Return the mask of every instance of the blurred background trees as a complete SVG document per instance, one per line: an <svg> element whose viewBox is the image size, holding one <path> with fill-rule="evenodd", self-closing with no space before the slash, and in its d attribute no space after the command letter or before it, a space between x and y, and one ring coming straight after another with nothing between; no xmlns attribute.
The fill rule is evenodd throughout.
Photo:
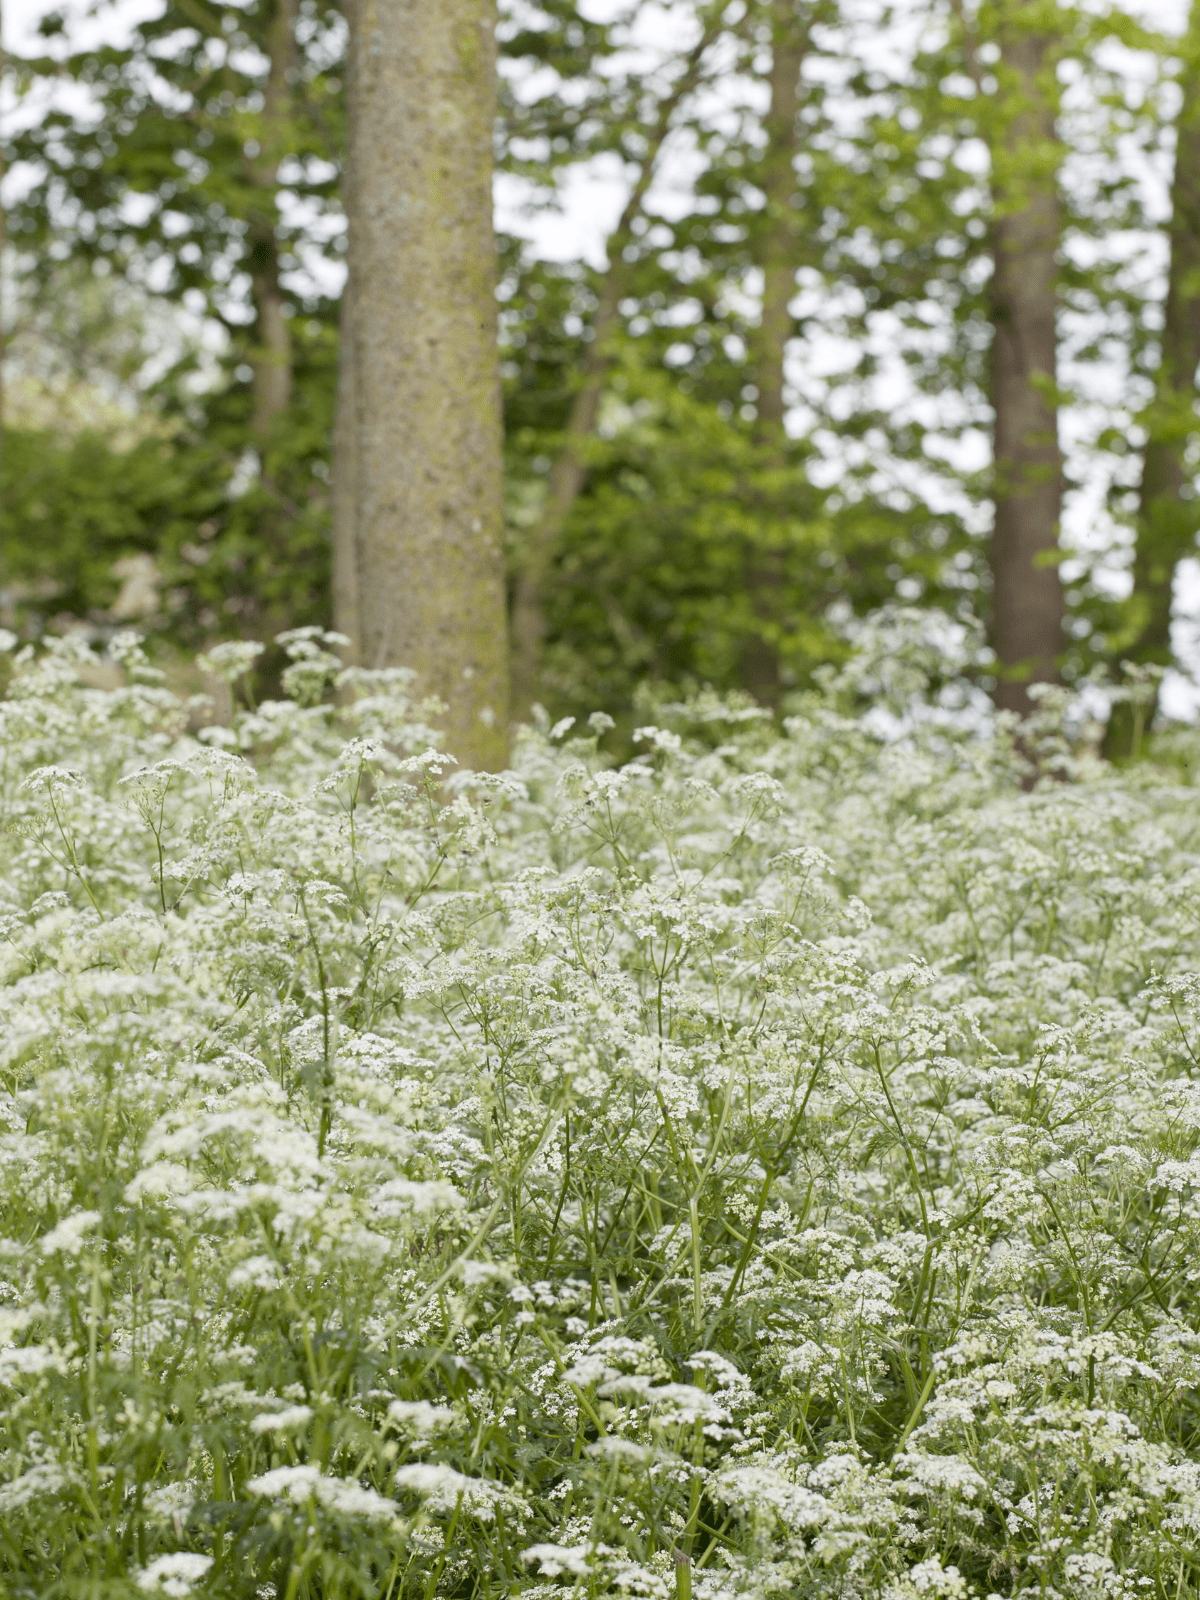
<svg viewBox="0 0 1200 1600"><path fill-rule="evenodd" d="M499 21L497 288L503 399L505 533L515 712L631 709L640 684L740 688L777 707L844 651L852 619L894 599L988 630L977 674L1001 704L1024 710L1031 680L1171 663L1171 580L1195 551L1197 288L1196 30L1150 31L1144 11L1000 0L503 0ZM8 60L7 352L0 544L0 623L21 632L85 625L101 632L137 620L170 649L334 619L332 443L345 253L346 17L322 0L165 0L160 15L85 46L75 21L49 14L37 45ZM1118 706L1108 737L1114 755L1132 751L1133 721Z"/></svg>

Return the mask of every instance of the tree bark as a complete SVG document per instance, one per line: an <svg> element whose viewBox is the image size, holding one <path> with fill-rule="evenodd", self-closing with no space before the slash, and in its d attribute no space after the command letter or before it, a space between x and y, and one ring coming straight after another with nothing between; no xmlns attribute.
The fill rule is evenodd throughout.
<svg viewBox="0 0 1200 1600"><path fill-rule="evenodd" d="M796 183L794 163L799 150L800 76L808 41L806 20L797 14L796 0L769 0L772 29L772 60L768 80L770 100L765 122L766 144L761 167L761 182L765 197L765 220L756 254L764 283L760 324L752 353L756 384L758 422L764 439L782 442L785 413L785 361L787 346L794 332L790 304L795 291L796 251L794 199Z"/></svg>
<svg viewBox="0 0 1200 1600"><path fill-rule="evenodd" d="M352 517L360 657L366 667L406 666L415 670L417 692L438 694L449 708L442 720L448 748L466 767L497 768L506 760L508 707L501 499L502 465L491 182L496 60L494 0L357 0L350 33L349 220L350 326L335 472L352 476L341 510Z"/></svg>
<svg viewBox="0 0 1200 1600"><path fill-rule="evenodd" d="M250 269L256 318L256 345L252 357L252 433L261 450L269 440L275 419L290 405L293 367L291 337L280 280L279 250L276 232L278 221L277 193L280 162L288 150L291 101L291 79L297 56L295 36L296 0L275 0L265 38L270 68L264 92L261 148L251 168L253 181L263 197L250 218Z"/></svg>
<svg viewBox="0 0 1200 1600"><path fill-rule="evenodd" d="M350 640L348 659L356 664L362 661L358 563L355 449L357 414L355 383L356 368L352 285L348 278L343 294L340 322L338 382L334 439L332 583L335 628Z"/></svg>
<svg viewBox="0 0 1200 1600"><path fill-rule="evenodd" d="M4 452L4 416L5 410L4 365L6 354L3 293L3 266L7 243L6 218L2 202L0 202L0 471L2 471ZM5 61L3 45L3 11L0 5L0 92L3 84ZM2 184L5 173L3 150L0 146L0 184Z"/></svg>
<svg viewBox="0 0 1200 1600"><path fill-rule="evenodd" d="M582 448L593 433L613 356L612 348L625 276L615 234L609 242L609 261L584 362L582 382L573 399L562 447L548 475L545 501L538 520L528 532L525 553L516 573L511 616L513 709L517 718L526 718L538 692L542 651L546 630L544 587L554 546L587 478L587 467Z"/></svg>
<svg viewBox="0 0 1200 1600"><path fill-rule="evenodd" d="M1180 559L1195 553L1200 507L1184 457L1189 440L1197 434L1197 370L1200 365L1200 6L1193 6L1187 39L1171 196L1169 275L1160 360L1153 401L1143 419L1147 432L1140 484L1130 612L1136 634L1121 656L1142 665L1169 666L1173 659L1170 638L1173 576ZM1116 761L1132 757L1157 708L1156 686L1147 685L1149 702L1138 707L1120 701L1114 706L1105 737L1105 754Z"/></svg>
<svg viewBox="0 0 1200 1600"><path fill-rule="evenodd" d="M724 7L718 7L685 61L684 69L659 107L653 126L647 131L644 150L623 212L606 245L607 264L584 361L582 380L573 400L561 449L549 472L545 501L540 516L527 535L525 553L516 574L511 618L513 703L517 716L526 716L538 693L542 650L546 631L544 587L556 543L587 479L584 445L594 432L615 353L614 342L620 326L619 308L630 275L624 253L633 240L635 223L641 212L677 109L701 81L704 56L721 31Z"/></svg>
<svg viewBox="0 0 1200 1600"><path fill-rule="evenodd" d="M1050 37L1021 24L1035 8L1030 0L1018 0L1001 35L1001 100L992 150L994 218L992 226L993 274L989 291L992 327L991 398L994 415L994 525L989 549L992 578L992 642L997 658L995 704L1025 716L1035 707L1028 690L1031 683L1058 680L1065 606L1056 558L1063 488L1062 462L1057 433L1057 253L1061 230Z"/></svg>
<svg viewBox="0 0 1200 1600"><path fill-rule="evenodd" d="M795 292L796 250L794 199L796 183L795 162L799 146L800 75L808 41L808 21L797 12L797 0L768 0L772 31L772 57L768 80L770 99L765 124L766 142L759 175L765 198L764 223L757 242L756 259L763 281L761 320L749 353L756 386L758 435L771 465L779 470L785 463L785 364L787 347L795 328L789 305ZM747 690L768 704L777 701L782 688L779 653L767 634L778 623L783 576L779 559L766 550L756 551L747 578L752 609L765 628L748 639L742 651L742 679Z"/></svg>
<svg viewBox="0 0 1200 1600"><path fill-rule="evenodd" d="M354 281L349 265L340 308L338 380L333 444L334 466L332 489L332 578L334 627L351 641L346 653L351 663L361 663L361 626L359 610L356 484L356 444L358 423L355 381L357 363L354 335ZM347 147L354 143L356 110L352 55L349 51L345 70L347 130ZM344 159L341 181L342 202L348 218L355 210L351 190L353 175L348 160ZM356 26L357 0L343 0L343 13L352 35Z"/></svg>

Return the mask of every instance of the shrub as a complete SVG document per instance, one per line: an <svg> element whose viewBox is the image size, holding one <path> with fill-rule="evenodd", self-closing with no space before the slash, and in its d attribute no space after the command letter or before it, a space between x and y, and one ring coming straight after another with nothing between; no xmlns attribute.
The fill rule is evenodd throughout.
<svg viewBox="0 0 1200 1600"><path fill-rule="evenodd" d="M0 1137L0 1590L15 1596L411 1597L456 1596L1092 1596L1196 1594L1200 1524L1198 1224L1198 811L1192 783L1143 768L1118 776L1085 758L1024 794L1008 742L925 719L886 734L837 707L836 685L783 726L710 697L661 711L629 763L602 756L609 719L522 734L511 774L453 777L401 675L340 669L330 635L286 635L288 696L192 736L200 708L166 694L129 636L108 647L125 686L99 691L88 649L65 640L15 656L3 723L3 1133ZM238 644L208 662L233 679L253 658Z"/></svg>

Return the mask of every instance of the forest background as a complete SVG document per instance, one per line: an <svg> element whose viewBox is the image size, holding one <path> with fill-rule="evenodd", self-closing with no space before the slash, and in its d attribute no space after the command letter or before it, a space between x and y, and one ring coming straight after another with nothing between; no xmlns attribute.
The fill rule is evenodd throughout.
<svg viewBox="0 0 1200 1600"><path fill-rule="evenodd" d="M978 684L994 688L991 538L996 157L1013 130L994 127L1005 84L993 11L946 0L613 4L503 4L496 190L514 709L631 711L642 688L711 683L781 705L847 650L855 619L892 600L926 608L964 631ZM202 1L34 14L8 3L4 141L6 226L4 447L0 463L0 623L23 635L85 625L101 635L133 622L180 654L221 638L331 621L332 431L343 263L344 21L320 0ZM1195 368L1164 388L1162 324L1170 274L1194 329L1200 289L1183 247L1197 235L1174 158L1198 58L1183 7L1019 5L1050 41L1052 136L1031 153L1033 180L1059 196L1056 387L1044 396L1062 440L1063 677L1120 675L1125 660L1165 670L1164 710L1189 712L1187 601L1194 570ZM1146 441L1161 443L1183 469L1162 561L1151 561ZM1175 631L1163 636L1174 578Z"/></svg>

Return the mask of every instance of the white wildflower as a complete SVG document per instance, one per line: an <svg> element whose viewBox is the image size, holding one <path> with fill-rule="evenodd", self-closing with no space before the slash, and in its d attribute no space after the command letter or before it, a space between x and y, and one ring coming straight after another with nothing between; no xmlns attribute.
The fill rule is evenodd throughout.
<svg viewBox="0 0 1200 1600"><path fill-rule="evenodd" d="M388 1417L400 1427L411 1432L417 1437L433 1437L438 1431L451 1427L454 1421L454 1412L450 1407L437 1405L423 1401L392 1401L387 1408Z"/></svg>
<svg viewBox="0 0 1200 1600"><path fill-rule="evenodd" d="M250 1432L254 1434L263 1434L286 1431L305 1426L313 1416L312 1408L306 1405L295 1405L276 1412L261 1413L252 1418L249 1424Z"/></svg>
<svg viewBox="0 0 1200 1600"><path fill-rule="evenodd" d="M451 1512L458 1506L461 1515L473 1516L486 1523L494 1520L496 1507L512 1501L512 1496L500 1484L462 1474L446 1465L430 1463L415 1463L400 1468L395 1475L396 1486L416 1493L430 1510L437 1512Z"/></svg>
<svg viewBox="0 0 1200 1600"><path fill-rule="evenodd" d="M271 1290L277 1288L282 1280L279 1265L269 1256L259 1254L248 1257L230 1270L226 1280L230 1288L250 1288L260 1290Z"/></svg>
<svg viewBox="0 0 1200 1600"><path fill-rule="evenodd" d="M197 1485L190 1481L177 1481L164 1484L148 1491L144 1497L144 1505L150 1515L167 1520L179 1519L185 1521L198 1497Z"/></svg>
<svg viewBox="0 0 1200 1600"><path fill-rule="evenodd" d="M653 1452L634 1442L618 1436L606 1435L588 1445L585 1451L589 1456L627 1465L631 1467L641 1466L653 1459Z"/></svg>
<svg viewBox="0 0 1200 1600"><path fill-rule="evenodd" d="M986 1482L976 1468L967 1461L957 1456L937 1456L914 1452L910 1452L899 1457L896 1464L899 1469L910 1474L913 1484L923 1489L945 1491L971 1500L986 1491Z"/></svg>
<svg viewBox="0 0 1200 1600"><path fill-rule="evenodd" d="M102 1222L101 1212L86 1210L71 1214L40 1240L41 1253L47 1256L60 1252L69 1256L78 1256L83 1248L86 1235L96 1229Z"/></svg>
<svg viewBox="0 0 1200 1600"><path fill-rule="evenodd" d="M0 1513L11 1514L33 1501L38 1501L55 1496L68 1483L67 1475L56 1462L42 1462L31 1467L19 1476L0 1485Z"/></svg>
<svg viewBox="0 0 1200 1600"><path fill-rule="evenodd" d="M177 1600L191 1593L193 1586L204 1578L215 1562L213 1557L200 1553L178 1552L156 1558L137 1575L137 1587L145 1592L167 1594Z"/></svg>
<svg viewBox="0 0 1200 1600"><path fill-rule="evenodd" d="M724 1470L712 1480L711 1488L716 1497L741 1516L761 1516L767 1513L778 1518L786 1529L798 1531L820 1526L834 1514L826 1497L797 1483L772 1466L749 1464Z"/></svg>
<svg viewBox="0 0 1200 1600"><path fill-rule="evenodd" d="M316 1467L308 1464L291 1467L279 1467L248 1481L247 1486L251 1493L265 1499L287 1502L300 1506L312 1500L335 1515L360 1516L370 1521L392 1522L400 1511L396 1503L361 1485L354 1479L326 1476Z"/></svg>
<svg viewBox="0 0 1200 1600"><path fill-rule="evenodd" d="M589 1547L585 1545L569 1547L548 1543L528 1547L521 1552L521 1559L529 1563L537 1563L541 1575L549 1577L556 1577L565 1574L573 1576L587 1576L593 1570L588 1560Z"/></svg>

